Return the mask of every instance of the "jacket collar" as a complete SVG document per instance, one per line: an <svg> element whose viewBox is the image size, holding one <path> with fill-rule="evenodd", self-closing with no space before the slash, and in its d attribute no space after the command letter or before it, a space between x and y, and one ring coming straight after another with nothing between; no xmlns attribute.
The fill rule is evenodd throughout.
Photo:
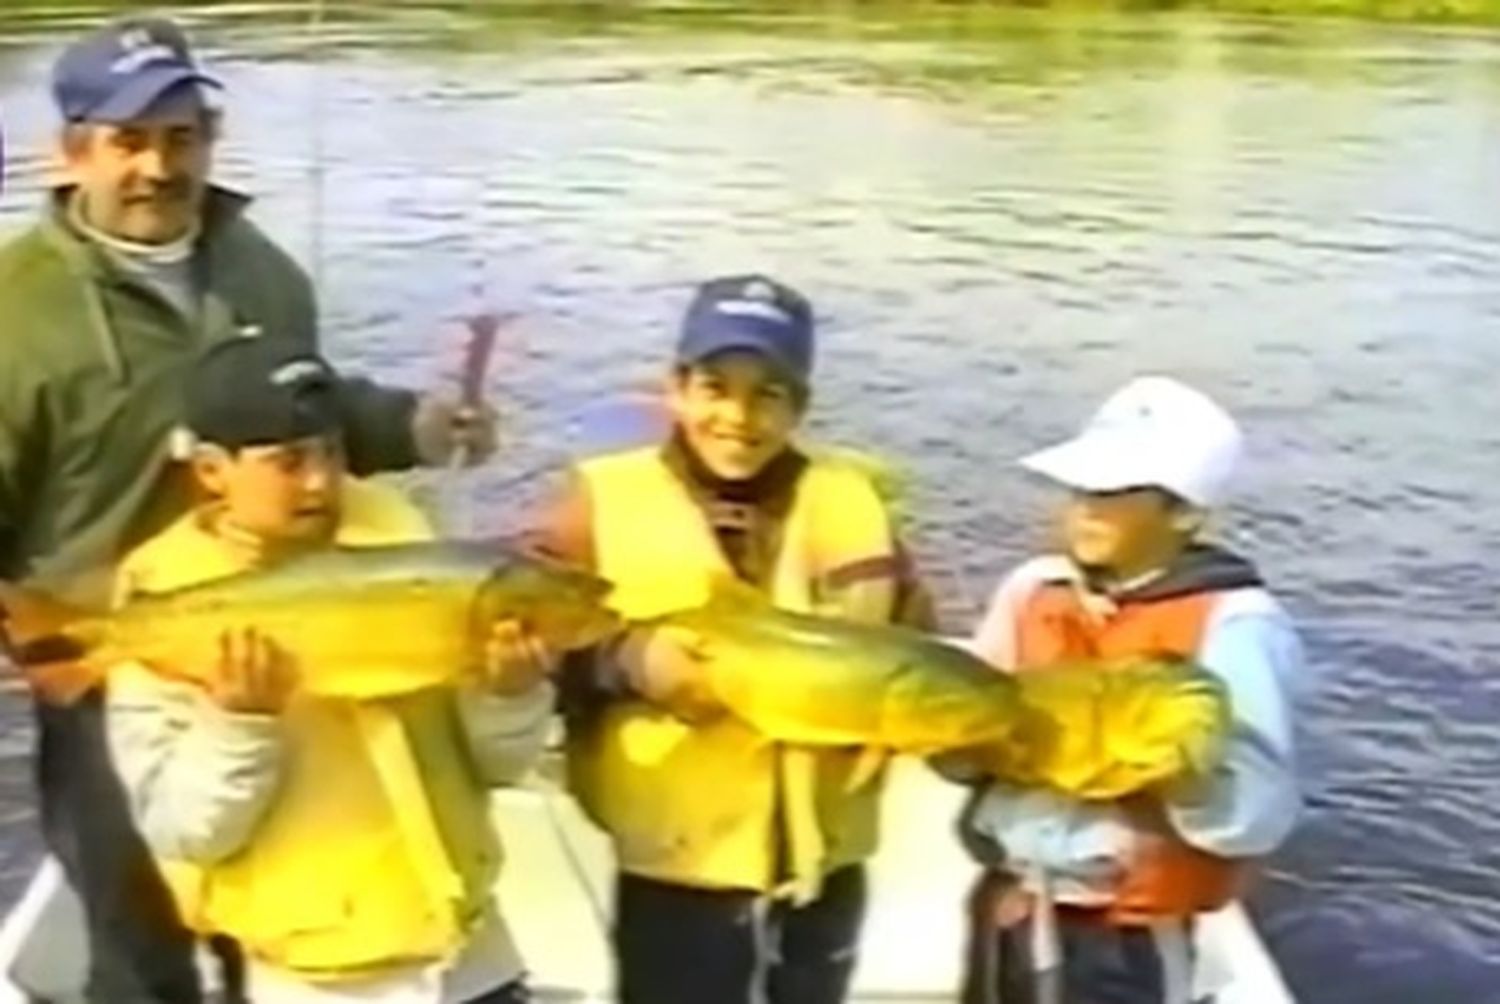
<svg viewBox="0 0 1500 1004"><path fill-rule="evenodd" d="M700 500L760 508L772 512L784 512L789 510L796 486L808 463L807 457L791 446L771 461L756 476L744 481L731 481L716 476L691 449L680 429L675 428L662 449L662 457L667 466Z"/></svg>
<svg viewBox="0 0 1500 1004"><path fill-rule="evenodd" d="M61 252L73 267L95 279L115 281L123 277L108 255L81 234L71 220L68 208L77 191L74 185L60 185L49 191L45 208L43 226L50 243ZM240 219L253 200L248 195L215 185L210 185L205 195L203 227L199 237L199 248L211 244L227 228Z"/></svg>
<svg viewBox="0 0 1500 1004"><path fill-rule="evenodd" d="M69 219L68 204L76 192L76 186L64 185L51 189L41 225L42 239L62 258L66 268L81 279L81 295L92 322L92 332L112 374L123 383L129 379L124 353L99 291L105 288L141 288L140 280L127 274L105 249L80 234ZM206 194L203 224L195 251L193 266L201 278L206 276L209 265L208 256L222 234L240 219L252 199L247 196L211 184Z"/></svg>
<svg viewBox="0 0 1500 1004"><path fill-rule="evenodd" d="M1264 583L1258 571L1250 561L1219 545L1198 543L1185 550L1174 563L1159 573L1107 589L1101 589L1091 581L1087 572L1066 559L1059 561L1055 576L1048 576L1053 581L1067 581L1115 605L1156 602L1196 594L1262 587Z"/></svg>

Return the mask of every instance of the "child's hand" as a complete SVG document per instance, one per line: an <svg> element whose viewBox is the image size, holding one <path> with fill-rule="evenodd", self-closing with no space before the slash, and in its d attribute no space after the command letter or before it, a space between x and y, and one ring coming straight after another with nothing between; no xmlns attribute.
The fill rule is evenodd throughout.
<svg viewBox="0 0 1500 1004"><path fill-rule="evenodd" d="M724 715L725 709L711 686L709 654L705 640L696 633L682 628L662 627L634 632L621 647L619 655L627 680L636 694L688 723L702 724Z"/></svg>
<svg viewBox="0 0 1500 1004"><path fill-rule="evenodd" d="M541 638L517 620L499 620L494 623L485 646L483 659L475 682L482 689L505 696L519 695L535 687L556 668L558 657Z"/></svg>
<svg viewBox="0 0 1500 1004"><path fill-rule="evenodd" d="M273 641L253 628L246 628L239 632L227 631L220 635L220 659L209 684L209 695L221 708L235 713L277 715L282 711L297 683L298 669L295 659Z"/></svg>

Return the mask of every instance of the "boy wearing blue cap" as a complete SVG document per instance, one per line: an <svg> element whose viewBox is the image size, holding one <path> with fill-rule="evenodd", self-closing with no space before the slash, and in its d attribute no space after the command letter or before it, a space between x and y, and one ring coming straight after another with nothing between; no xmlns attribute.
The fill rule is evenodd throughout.
<svg viewBox="0 0 1500 1004"><path fill-rule="evenodd" d="M702 683L699 639L664 628L636 628L567 670L569 784L585 811L611 838L619 868L613 929L619 996L623 1004L839 1004L848 994L866 901L864 861L874 852L882 775L859 785L860 749L818 750L771 744L723 713ZM666 394L672 424L664 442L602 454L579 464L571 490L549 520L549 550L593 568L616 584L611 600L628 619L645 619L707 601L717 579L731 576L761 591L779 607L869 622L930 626L931 613L903 554L892 515L865 472L843 461L800 450L793 440L810 400L815 321L806 298L764 275L717 278L700 286L686 313Z"/></svg>

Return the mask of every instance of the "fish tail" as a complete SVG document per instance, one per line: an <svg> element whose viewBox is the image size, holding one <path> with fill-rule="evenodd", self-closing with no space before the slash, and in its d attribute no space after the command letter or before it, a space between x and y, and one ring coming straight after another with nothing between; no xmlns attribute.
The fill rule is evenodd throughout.
<svg viewBox="0 0 1500 1004"><path fill-rule="evenodd" d="M97 659L89 657L103 635L103 624L79 610L44 594L7 583L0 583L0 648L20 672L33 692L48 703L71 704L98 683L102 676Z"/></svg>
<svg viewBox="0 0 1500 1004"><path fill-rule="evenodd" d="M95 660L83 658L21 666L21 671L28 687L42 702L57 706L67 706L72 705L102 682L105 675Z"/></svg>
<svg viewBox="0 0 1500 1004"><path fill-rule="evenodd" d="M45 636L60 633L91 618L86 611L58 599L47 593L0 580L0 628L8 644L22 645Z"/></svg>
<svg viewBox="0 0 1500 1004"><path fill-rule="evenodd" d="M103 680L102 664L84 643L68 634L55 634L26 642L18 646L7 641L6 650L28 686L38 698L50 704L71 705Z"/></svg>

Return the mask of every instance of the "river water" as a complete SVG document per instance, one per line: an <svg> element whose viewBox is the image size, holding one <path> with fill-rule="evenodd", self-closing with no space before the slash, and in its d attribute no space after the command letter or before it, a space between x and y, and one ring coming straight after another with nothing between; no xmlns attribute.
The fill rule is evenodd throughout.
<svg viewBox="0 0 1500 1004"><path fill-rule="evenodd" d="M1010 464L1017 454L1066 434L1112 387L1138 372L1172 372L1219 396L1247 425L1253 455L1223 535L1258 561L1302 624L1311 661L1302 726L1311 811L1254 908L1300 999L1321 1004L1487 1004L1500 999L1500 627L1494 614L1500 583L1500 400L1489 384L1500 369L1500 34L1306 21L1223 20L1195 14L1082 16L943 5L790 5L753 14L716 6L506 7L484 18L434 4L333 5L316 33L306 4L192 5L183 12L230 90L220 178L258 195L257 217L319 277L332 354L386 380L426 384L452 364L461 315L488 306L521 311L495 381L509 417L505 458L470 478L468 518L500 526L577 439L580 413L656 379L690 283L712 274L763 268L807 290L825 321L813 423L821 436L877 447L913 476L916 542L955 629L964 629L993 582L1040 539L1049 495ZM47 168L47 67L63 37L99 16L92 6L7 1L0 15L0 109L10 164L0 223L24 223ZM3 708L0 833L5 895L14 896L38 854L26 774L27 715L14 701Z"/></svg>

